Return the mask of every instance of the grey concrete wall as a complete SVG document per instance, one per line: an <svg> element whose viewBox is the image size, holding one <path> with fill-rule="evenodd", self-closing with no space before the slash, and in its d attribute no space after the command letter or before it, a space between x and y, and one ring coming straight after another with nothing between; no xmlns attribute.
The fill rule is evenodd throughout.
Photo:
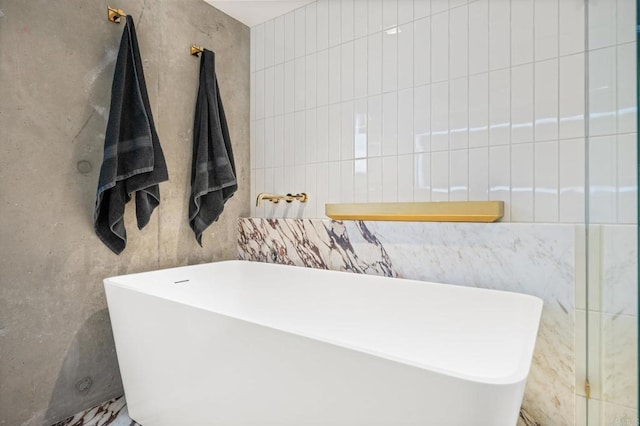
<svg viewBox="0 0 640 426"><path fill-rule="evenodd" d="M104 277L159 268L236 258L236 219L249 213L249 29L200 0L56 0L0 0L0 83L0 426L49 424L122 392L102 283ZM143 232L136 229L133 200L127 209L128 246L122 255L116 257L93 233L92 216L110 97L110 89L117 50L123 27L106 21L107 3L131 13L136 24L152 108L171 179L161 185L162 203ZM200 60L189 56L188 49L191 43L200 43L216 52L217 72L235 151L240 190L228 203L221 219L203 235L204 248L199 248L187 223L193 116Z"/></svg>

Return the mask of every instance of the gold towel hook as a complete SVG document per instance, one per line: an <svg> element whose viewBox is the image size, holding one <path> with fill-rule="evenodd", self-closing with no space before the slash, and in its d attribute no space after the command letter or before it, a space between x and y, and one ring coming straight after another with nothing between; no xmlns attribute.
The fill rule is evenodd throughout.
<svg viewBox="0 0 640 426"><path fill-rule="evenodd" d="M200 53L202 53L204 49L202 46L192 45L191 44L190 50L190 54L194 56L198 57Z"/></svg>
<svg viewBox="0 0 640 426"><path fill-rule="evenodd" d="M126 17L127 15L122 9L118 9L112 8L108 6L108 20L114 23L118 23L118 25L121 21L121 17Z"/></svg>

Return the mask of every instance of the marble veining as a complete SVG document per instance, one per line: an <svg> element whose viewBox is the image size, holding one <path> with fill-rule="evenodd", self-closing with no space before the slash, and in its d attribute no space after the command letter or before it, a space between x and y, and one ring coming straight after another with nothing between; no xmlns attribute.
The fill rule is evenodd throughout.
<svg viewBox="0 0 640 426"><path fill-rule="evenodd" d="M79 413L65 420L56 423L52 426L141 426L129 417L124 396L107 401L102 404Z"/></svg>
<svg viewBox="0 0 640 426"><path fill-rule="evenodd" d="M339 221L316 219L269 219L248 218L239 220L238 255L240 259L398 277L519 292L538 296L545 302L536 349L524 399L519 425L549 424L566 425L575 424L575 358L574 329L575 325L576 229L574 225L520 224L418 223Z"/></svg>

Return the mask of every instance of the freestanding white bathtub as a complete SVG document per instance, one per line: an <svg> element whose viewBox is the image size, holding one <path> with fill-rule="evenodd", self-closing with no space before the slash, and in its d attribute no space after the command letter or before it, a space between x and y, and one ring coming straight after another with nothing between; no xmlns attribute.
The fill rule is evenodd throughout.
<svg viewBox="0 0 640 426"><path fill-rule="evenodd" d="M356 426L447 425L512 426L516 423L531 362L542 305L541 299L525 295L457 286L245 261L229 261L108 278L104 280L119 362L130 416L144 426Z"/></svg>

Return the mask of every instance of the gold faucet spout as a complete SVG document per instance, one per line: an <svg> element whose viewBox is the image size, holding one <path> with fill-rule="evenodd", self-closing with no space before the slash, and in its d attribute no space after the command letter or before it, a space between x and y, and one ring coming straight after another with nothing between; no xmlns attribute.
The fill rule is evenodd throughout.
<svg viewBox="0 0 640 426"><path fill-rule="evenodd" d="M285 196L275 194L267 193L259 193L256 199L256 207L258 207L259 206L261 201L264 200L268 200L276 204L282 199L285 199Z"/></svg>

